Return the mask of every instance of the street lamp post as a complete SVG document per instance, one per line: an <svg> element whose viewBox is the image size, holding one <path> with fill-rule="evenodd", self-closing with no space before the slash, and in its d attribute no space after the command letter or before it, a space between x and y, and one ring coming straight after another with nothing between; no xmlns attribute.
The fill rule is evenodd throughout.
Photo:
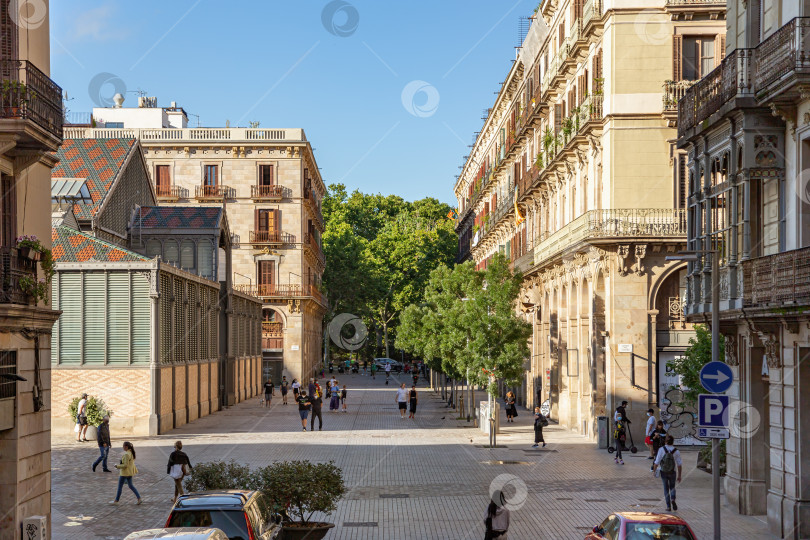
<svg viewBox="0 0 810 540"><path fill-rule="evenodd" d="M697 262L699 254L710 254L712 259L711 273L711 362L720 361L719 334L719 255L717 250L687 250L679 253L675 256L667 256L666 260L671 261L675 260L682 261ZM712 471L714 540L721 540L720 489L719 443L717 438L712 438Z"/></svg>

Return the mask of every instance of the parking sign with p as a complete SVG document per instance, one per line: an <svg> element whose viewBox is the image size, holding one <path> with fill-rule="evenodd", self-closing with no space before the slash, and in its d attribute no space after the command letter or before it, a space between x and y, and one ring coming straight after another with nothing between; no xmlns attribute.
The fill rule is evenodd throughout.
<svg viewBox="0 0 810 540"><path fill-rule="evenodd" d="M725 395L711 394L700 394L698 397L698 425L702 427L708 427L725 428L729 427L729 396Z"/></svg>

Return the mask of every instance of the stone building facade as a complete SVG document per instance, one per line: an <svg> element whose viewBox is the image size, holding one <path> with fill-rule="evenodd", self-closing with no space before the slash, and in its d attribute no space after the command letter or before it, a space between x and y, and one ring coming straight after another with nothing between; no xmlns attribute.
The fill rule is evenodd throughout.
<svg viewBox="0 0 810 540"><path fill-rule="evenodd" d="M571 429L596 438L598 416L609 416L622 399L628 399L637 440L643 440L644 412L650 407L667 406L668 361L683 351L693 331L683 318L684 264L664 260L686 245L685 160L675 147L675 99L698 75L721 61L724 7L714 2L628 2L547 0L540 3L525 40L486 119L454 188L459 202L459 260L471 259L482 269L494 252L504 253L524 276L524 289L519 304L520 314L532 323L531 358L526 359L526 376L517 393L527 407L547 403L553 419ZM683 438L694 434L690 421L680 431Z"/></svg>
<svg viewBox="0 0 810 540"><path fill-rule="evenodd" d="M50 490L51 329L59 314L50 303L31 296L31 282L44 276L40 263L17 247L17 237L35 235L45 248L50 248L50 215L41 209L48 209L50 193L50 171L56 162L53 155L63 139L62 89L49 78L50 56L48 2L43 0L35 21L31 20L15 1L0 3L0 81L3 89L0 99L0 259L0 375L0 506L0 540L22 539L23 521L38 516L36 530L43 521L46 531L50 530L51 505Z"/></svg>
<svg viewBox="0 0 810 540"><path fill-rule="evenodd" d="M731 438L727 444L726 499L743 514L766 515L771 531L781 538L810 538L810 429L804 392L810 391L810 315L810 200L808 186L810 163L810 96L807 59L810 54L810 9L805 2L753 0L729 3L726 55L722 63L688 90L678 104L678 145L688 154L689 194L689 248L715 251L688 266L686 314L690 320L702 321L711 317L711 256L718 257L721 331L725 338L725 360L736 374L729 394L738 399L733 405Z"/></svg>
<svg viewBox="0 0 810 540"><path fill-rule="evenodd" d="M319 370L322 362L322 320L327 301L319 289L325 262L320 241L324 225L320 207L325 190L311 145L301 129L227 128L188 128L184 110L178 107L163 108L163 116L151 114L162 109L145 105L138 108L115 108L95 109L92 114L99 126L114 125L119 127L66 128L67 138L94 137L101 138L127 136L137 138L142 145L159 200L177 205L226 206L232 234L232 279L235 287L263 299L263 378L307 378ZM168 122L168 113L183 112L180 124Z"/></svg>

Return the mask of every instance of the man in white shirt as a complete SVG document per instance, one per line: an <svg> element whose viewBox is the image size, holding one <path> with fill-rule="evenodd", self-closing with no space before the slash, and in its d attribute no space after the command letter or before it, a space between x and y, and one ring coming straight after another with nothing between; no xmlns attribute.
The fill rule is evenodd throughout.
<svg viewBox="0 0 810 540"><path fill-rule="evenodd" d="M387 362L385 366L386 380L386 385L390 384L389 383L389 379L392 367L390 361L388 364Z"/></svg>
<svg viewBox="0 0 810 540"><path fill-rule="evenodd" d="M652 436L656 426L656 419L654 413L654 409L650 408L647 412L648 419L646 424L645 433L645 443L648 447L650 452L648 459L653 460L655 457L654 452L654 448L652 440Z"/></svg>
<svg viewBox="0 0 810 540"><path fill-rule="evenodd" d="M402 383L400 388L397 391L396 399L401 417L404 419L408 400L408 392L406 388L406 384Z"/></svg>
<svg viewBox="0 0 810 540"><path fill-rule="evenodd" d="M674 445L674 437L667 434L664 446L660 448L654 462L654 471L660 471L660 475L664 489L667 511L677 510L676 497L676 477L677 483L681 483L682 465L682 461L680 453Z"/></svg>

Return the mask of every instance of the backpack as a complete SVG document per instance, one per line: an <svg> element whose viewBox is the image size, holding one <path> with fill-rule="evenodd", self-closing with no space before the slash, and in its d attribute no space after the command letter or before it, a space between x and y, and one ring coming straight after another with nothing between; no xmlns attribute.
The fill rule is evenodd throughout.
<svg viewBox="0 0 810 540"><path fill-rule="evenodd" d="M664 447L664 455L661 460L660 464L660 468L662 473L671 473L675 471L676 463L674 456L675 449L671 452Z"/></svg>
<svg viewBox="0 0 810 540"><path fill-rule="evenodd" d="M549 425L549 421L548 420L545 416L541 414L541 426L544 427L548 426Z"/></svg>

